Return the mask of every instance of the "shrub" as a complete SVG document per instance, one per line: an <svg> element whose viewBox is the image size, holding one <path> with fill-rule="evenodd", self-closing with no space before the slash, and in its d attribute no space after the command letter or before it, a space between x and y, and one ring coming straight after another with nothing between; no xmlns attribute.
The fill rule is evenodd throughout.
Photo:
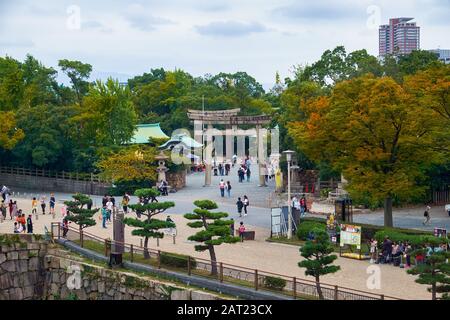
<svg viewBox="0 0 450 320"><path fill-rule="evenodd" d="M322 222L310 221L301 221L298 226L297 233L297 237L301 240L307 240L307 237L310 232L311 231L316 228L326 231L326 226L325 222L321 223Z"/></svg>
<svg viewBox="0 0 450 320"><path fill-rule="evenodd" d="M286 280L281 278L269 276L265 276L264 279L264 285L266 288L275 290L282 291L283 289L286 285Z"/></svg>
<svg viewBox="0 0 450 320"><path fill-rule="evenodd" d="M160 258L161 265L164 265L179 268L187 269L188 267L188 256L179 254L169 253L161 253ZM196 266L196 261L195 259L191 257L191 268L195 268Z"/></svg>

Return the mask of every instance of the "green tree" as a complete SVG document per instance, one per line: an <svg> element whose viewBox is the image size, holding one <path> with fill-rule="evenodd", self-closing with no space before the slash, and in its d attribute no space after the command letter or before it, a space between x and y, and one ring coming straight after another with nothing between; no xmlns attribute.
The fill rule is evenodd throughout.
<svg viewBox="0 0 450 320"><path fill-rule="evenodd" d="M305 268L305 275L315 277L316 288L320 299L323 301L324 297L320 283L320 277L327 274L334 273L340 270L340 267L332 264L337 258L337 255L332 254L334 250L333 246L330 241L328 233L320 229L313 229L314 240L308 240L300 249L301 256L306 258L298 263L299 268Z"/></svg>
<svg viewBox="0 0 450 320"><path fill-rule="evenodd" d="M169 228L174 228L176 224L154 218L158 214L163 212L170 208L175 206L174 202L167 201L165 202L150 202L146 204L138 204L128 205L132 209L145 217L143 221L139 218L124 218L124 224L137 228L132 231L132 235L144 237L144 258L148 259L150 256L148 249L148 242L149 238L164 238L164 233L158 230ZM134 194L135 196L145 198L155 198L161 194L155 189L145 188L136 190Z"/></svg>
<svg viewBox="0 0 450 320"><path fill-rule="evenodd" d="M423 264L416 264L412 269L407 270L408 274L414 275L418 275L417 279L414 281L420 284L430 285L428 290L432 295L432 300L437 300L437 293L441 293L443 299L448 299L450 290L450 264L448 264L448 260L450 257L450 252L446 251L442 251L436 252L434 249L446 241L440 238L432 237L427 237L423 244L429 246L433 252L427 256ZM416 256L420 254L424 256L427 254L427 249L418 249L413 252L411 256Z"/></svg>
<svg viewBox="0 0 450 320"><path fill-rule="evenodd" d="M83 105L77 107L77 114L70 120L75 124L77 129L72 133L82 147L93 146L98 146L107 147L115 145L120 145L129 142L133 135L137 121L137 115L133 104L131 100L131 92L127 87L123 87L115 80L109 78L105 83L99 80L90 88L89 93L83 100Z"/></svg>
<svg viewBox="0 0 450 320"><path fill-rule="evenodd" d="M78 193L71 197L75 200L69 201L64 202L67 207L67 214L66 219L73 222L79 226L80 236L80 241L82 241L82 230L88 227L96 225L96 220L92 218L99 209L90 209L84 208L85 204L87 206L92 201L89 196L84 194Z"/></svg>
<svg viewBox="0 0 450 320"><path fill-rule="evenodd" d="M23 98L25 87L23 79L23 72L20 66L19 62L10 57L0 58L0 110L5 111L12 111L18 109L18 108L23 100Z"/></svg>
<svg viewBox="0 0 450 320"><path fill-rule="evenodd" d="M10 111L8 112L0 111L0 148L8 149L12 149L18 142L24 138L24 134L23 130L16 127L16 118L14 112Z"/></svg>
<svg viewBox="0 0 450 320"><path fill-rule="evenodd" d="M211 275L217 275L217 260L214 246L220 245L223 243L235 243L239 241L239 237L235 237L230 234L230 226L233 222L230 220L221 220L229 215L224 212L214 212L210 211L218 208L217 204L213 201L209 200L197 200L193 202L196 207L193 212L185 214L184 217L189 220L195 220L197 221L187 223L190 228L204 228L195 234L188 237L188 240L197 242L202 244L195 245L195 251L204 251L208 250L211 258Z"/></svg>
<svg viewBox="0 0 450 320"><path fill-rule="evenodd" d="M61 69L69 78L73 86L73 88L76 94L78 104L81 106L82 102L83 96L87 93L89 85L87 81L86 81L89 77L93 67L89 64L83 63L77 60L73 60L61 59L58 64Z"/></svg>

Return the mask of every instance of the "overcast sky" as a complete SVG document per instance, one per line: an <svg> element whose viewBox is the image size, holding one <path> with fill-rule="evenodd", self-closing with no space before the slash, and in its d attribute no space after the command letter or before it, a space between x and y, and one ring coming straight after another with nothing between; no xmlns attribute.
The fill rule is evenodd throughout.
<svg viewBox="0 0 450 320"><path fill-rule="evenodd" d="M63 58L78 60L92 64L94 69L93 77L106 78L109 74L123 81L130 77L158 67L169 69L181 68L197 77L208 73L247 71L267 88L273 84L276 71L283 77L289 76L293 65L311 63L318 59L324 50L343 44L349 51L365 48L373 55L378 55L378 25L386 23L390 17L414 17L421 30L421 49L444 48L450 49L450 0L327 0L300 1L288 0L131 0L53 0L32 1L28 0L0 0L0 56L9 55L22 61L28 52L47 65L56 67L58 60Z"/></svg>

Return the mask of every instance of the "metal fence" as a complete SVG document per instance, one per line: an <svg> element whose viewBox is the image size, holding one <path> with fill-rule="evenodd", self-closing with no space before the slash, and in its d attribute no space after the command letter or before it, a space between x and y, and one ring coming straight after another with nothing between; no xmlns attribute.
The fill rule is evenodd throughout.
<svg viewBox="0 0 450 320"><path fill-rule="evenodd" d="M59 223L51 223L52 238L64 238L77 243L82 247L101 253L108 257L116 245L124 249L123 260L147 264L157 267L203 277L216 279L218 281L252 288L256 290L270 291L289 296L295 299L319 299L316 282L308 280L240 266L198 258L176 254L130 244L116 242L110 239L104 239L92 234L69 226L65 235ZM319 283L325 300L400 300L397 298L358 290L324 283ZM174 265L166 261L166 257L176 257L181 264ZM213 266L217 269L217 273L212 272ZM279 285L273 285L274 281ZM144 253L148 256L145 259Z"/></svg>

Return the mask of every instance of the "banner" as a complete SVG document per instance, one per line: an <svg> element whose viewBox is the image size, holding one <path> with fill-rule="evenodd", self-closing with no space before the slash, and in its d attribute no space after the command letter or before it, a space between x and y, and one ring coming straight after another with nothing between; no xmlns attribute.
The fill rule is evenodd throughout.
<svg viewBox="0 0 450 320"><path fill-rule="evenodd" d="M340 246L342 247L347 244L348 245L356 245L357 249L361 249L361 228L362 227L353 225L345 224L341 224L340 227L341 228L340 233Z"/></svg>

